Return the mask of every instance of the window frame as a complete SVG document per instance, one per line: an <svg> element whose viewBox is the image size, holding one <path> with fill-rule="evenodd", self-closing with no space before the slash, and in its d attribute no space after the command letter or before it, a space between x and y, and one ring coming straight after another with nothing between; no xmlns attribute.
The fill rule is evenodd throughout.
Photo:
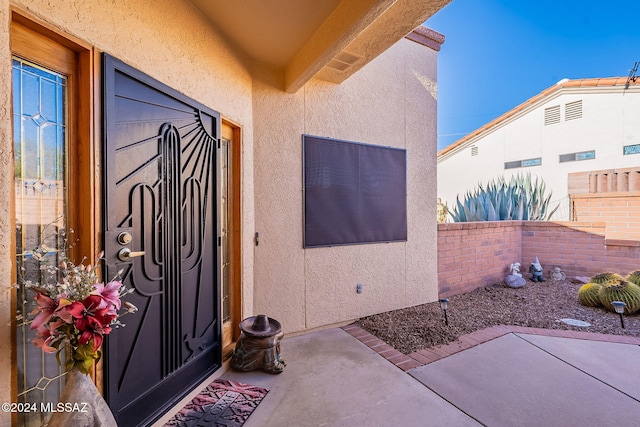
<svg viewBox="0 0 640 427"><path fill-rule="evenodd" d="M21 9L11 6L10 39L10 55L65 75L67 80L66 117L65 177L67 185L67 228L82 231L82 238L74 240L74 246L68 251L71 257L76 258L82 254L89 256L96 254L99 247L99 238L95 224L99 223L101 213L95 201L100 199L100 191L95 179L96 171L99 167L99 153L95 143L93 83L96 78L93 72L94 54L91 46L75 38L61 33L50 25L42 22ZM17 354L17 319L12 319L11 338L12 355L11 392L13 401L17 401L18 389ZM91 374L99 390L102 388L102 375L101 364ZM11 197L10 204L12 225L16 224L15 207L15 197ZM12 232L11 257L16 260L16 235ZM17 307L17 289L11 291L11 307ZM17 277L16 264L13 263L12 275L15 281ZM12 417L17 424L17 413Z"/></svg>
<svg viewBox="0 0 640 427"><path fill-rule="evenodd" d="M527 167L533 167L542 165L542 160L541 156L536 158L532 158L514 161L504 162L504 168L505 170L509 169L513 169ZM536 162L533 164L525 164L525 162Z"/></svg>

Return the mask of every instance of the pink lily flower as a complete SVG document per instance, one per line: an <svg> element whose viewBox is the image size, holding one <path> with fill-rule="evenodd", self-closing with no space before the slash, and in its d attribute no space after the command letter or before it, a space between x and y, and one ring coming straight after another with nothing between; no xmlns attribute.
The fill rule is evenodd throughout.
<svg viewBox="0 0 640 427"><path fill-rule="evenodd" d="M67 324L71 324L73 320L73 316L69 313L68 308L73 302L65 297L60 297L58 300L58 307L54 313Z"/></svg>
<svg viewBox="0 0 640 427"><path fill-rule="evenodd" d="M36 332L36 338L33 339L35 346L41 348L44 352L52 353L56 351L56 348L50 346L51 342L52 342L58 337L58 333L57 328L65 323L61 321L50 323L50 329L43 325L39 327Z"/></svg>
<svg viewBox="0 0 640 427"><path fill-rule="evenodd" d="M47 323L55 313L58 307L58 303L54 300L47 296L39 292L37 292L35 297L38 307L31 312L31 314L39 313L34 319L29 329L36 329L40 328L43 324Z"/></svg>
<svg viewBox="0 0 640 427"><path fill-rule="evenodd" d="M123 283L119 281L113 281L104 285L101 283L95 283L95 290L92 294L100 295L107 302L112 304L118 311L121 307L121 302L120 298L119 291Z"/></svg>

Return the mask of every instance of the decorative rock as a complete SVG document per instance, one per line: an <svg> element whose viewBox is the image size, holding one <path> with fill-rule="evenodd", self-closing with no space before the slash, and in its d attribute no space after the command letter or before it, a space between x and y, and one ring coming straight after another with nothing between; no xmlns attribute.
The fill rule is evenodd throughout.
<svg viewBox="0 0 640 427"><path fill-rule="evenodd" d="M574 276L573 279L574 280L578 282L586 284L587 283L590 281L590 277L582 276Z"/></svg>
<svg viewBox="0 0 640 427"><path fill-rule="evenodd" d="M569 325L580 327L590 327L591 325L590 323L575 319L568 318L564 318L559 320Z"/></svg>
<svg viewBox="0 0 640 427"><path fill-rule="evenodd" d="M522 287L526 284L526 280L523 278L519 276L515 275L507 275L504 281L507 286L513 288L518 288Z"/></svg>

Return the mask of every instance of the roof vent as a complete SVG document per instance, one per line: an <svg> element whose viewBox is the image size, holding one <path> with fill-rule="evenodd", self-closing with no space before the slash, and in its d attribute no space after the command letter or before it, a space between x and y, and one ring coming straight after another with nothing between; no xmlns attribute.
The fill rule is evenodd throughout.
<svg viewBox="0 0 640 427"><path fill-rule="evenodd" d="M578 119L582 118L582 99L574 102L568 103L565 106L565 121L571 120Z"/></svg>
<svg viewBox="0 0 640 427"><path fill-rule="evenodd" d="M558 105L556 106L550 107L545 109L544 112L544 126L560 123L560 106Z"/></svg>

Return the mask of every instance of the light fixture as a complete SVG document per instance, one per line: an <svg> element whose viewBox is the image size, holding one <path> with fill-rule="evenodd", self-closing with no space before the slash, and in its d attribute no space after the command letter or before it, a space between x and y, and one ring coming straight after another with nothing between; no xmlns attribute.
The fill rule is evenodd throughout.
<svg viewBox="0 0 640 427"><path fill-rule="evenodd" d="M442 298L440 299L439 300L440 308L443 310L445 318L445 323L447 326L449 325L448 314L447 314L449 298Z"/></svg>
<svg viewBox="0 0 640 427"><path fill-rule="evenodd" d="M610 303L614 306L615 312L619 314L621 323L621 327L624 329L625 328L623 315L626 304L624 302L620 301L614 301Z"/></svg>

